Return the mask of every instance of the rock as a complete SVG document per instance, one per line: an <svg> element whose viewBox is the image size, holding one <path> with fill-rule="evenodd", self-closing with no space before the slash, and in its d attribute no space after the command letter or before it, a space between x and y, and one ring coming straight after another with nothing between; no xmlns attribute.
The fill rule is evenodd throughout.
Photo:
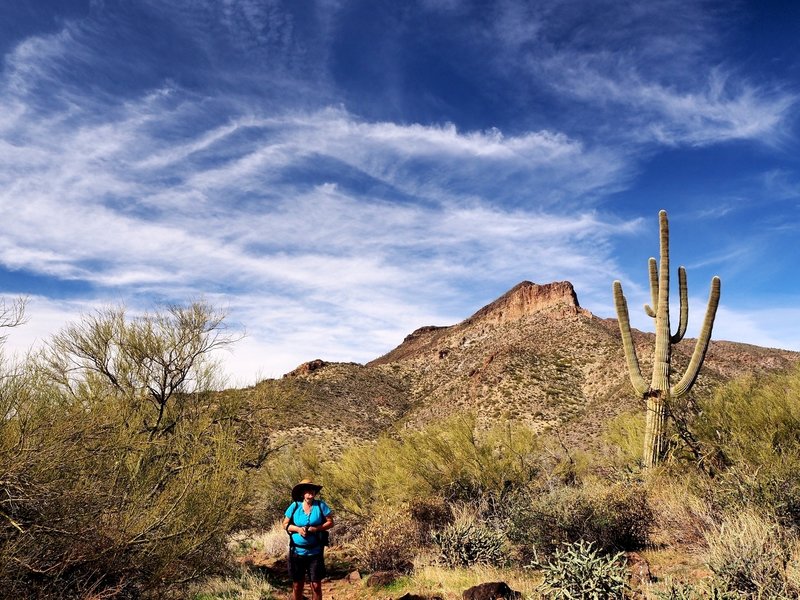
<svg viewBox="0 0 800 600"><path fill-rule="evenodd" d="M410 593L407 593L400 597L396 600L443 600L442 596L430 596L414 594Z"/></svg>
<svg viewBox="0 0 800 600"><path fill-rule="evenodd" d="M362 579L360 573L356 570L351 572L345 578L348 583L353 584L358 582Z"/></svg>
<svg viewBox="0 0 800 600"><path fill-rule="evenodd" d="M577 296L571 283L567 281L539 285L528 281L523 281L494 301L482 308L465 321L469 323L481 322L499 324L518 320L528 315L538 312L548 312L555 311L573 314L590 314L580 307Z"/></svg>
<svg viewBox="0 0 800 600"><path fill-rule="evenodd" d="M629 570L631 574L631 583L634 585L640 585L649 583L653 581L649 563L643 556L635 552L628 552L626 555Z"/></svg>
<svg viewBox="0 0 800 600"><path fill-rule="evenodd" d="M504 582L486 582L470 588L464 591L462 596L463 600L519 600L523 597L521 593L513 590Z"/></svg>
<svg viewBox="0 0 800 600"><path fill-rule="evenodd" d="M328 365L328 363L320 359L314 359L314 360L303 363L292 371L283 375L284 378L300 377L311 373Z"/></svg>
<svg viewBox="0 0 800 600"><path fill-rule="evenodd" d="M433 332L439 331L447 329L447 327L437 326L430 325L432 326L424 326L417 329L410 334L405 337L403 341L406 342L411 342L424 337Z"/></svg>
<svg viewBox="0 0 800 600"><path fill-rule="evenodd" d="M400 573L393 571L376 571L369 576L366 580L366 585L370 587L384 587L389 585L395 581L400 575Z"/></svg>

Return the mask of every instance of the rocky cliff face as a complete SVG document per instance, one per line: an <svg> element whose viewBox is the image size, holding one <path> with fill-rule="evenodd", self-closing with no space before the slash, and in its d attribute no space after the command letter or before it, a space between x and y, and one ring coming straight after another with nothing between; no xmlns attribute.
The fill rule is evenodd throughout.
<svg viewBox="0 0 800 600"><path fill-rule="evenodd" d="M571 283L566 281L540 285L529 281L523 281L501 296L458 324L446 327L432 326L421 327L406 337L401 345L385 355L367 364L369 367L399 361L405 361L421 356L427 359L444 359L452 352L454 346L463 346L466 340L474 339L477 331L487 331L491 328L503 326L513 327L515 323L525 320L535 319L558 320L577 317L593 318L590 312L581 308L575 291ZM455 344L451 338L458 338L459 333L463 333L463 339Z"/></svg>
<svg viewBox="0 0 800 600"><path fill-rule="evenodd" d="M464 322L468 324L483 322L493 324L500 324L520 319L538 312L548 312L556 314L591 314L580 308L577 296L571 283L567 281L539 285L528 281L523 281L497 299L475 313Z"/></svg>

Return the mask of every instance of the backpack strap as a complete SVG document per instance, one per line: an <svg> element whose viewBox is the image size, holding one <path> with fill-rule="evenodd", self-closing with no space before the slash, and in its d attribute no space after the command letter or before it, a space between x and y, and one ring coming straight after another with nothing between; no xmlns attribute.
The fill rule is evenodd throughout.
<svg viewBox="0 0 800 600"><path fill-rule="evenodd" d="M288 529L290 525L294 524L294 516L296 512L299 507L299 505L297 501L295 501L294 504L294 509L293 509L289 518L289 523L287 523L286 530L289 534Z"/></svg>

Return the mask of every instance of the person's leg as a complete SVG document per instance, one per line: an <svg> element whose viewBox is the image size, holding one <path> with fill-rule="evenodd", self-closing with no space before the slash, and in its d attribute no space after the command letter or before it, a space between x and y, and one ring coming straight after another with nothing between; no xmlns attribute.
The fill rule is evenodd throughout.
<svg viewBox="0 0 800 600"><path fill-rule="evenodd" d="M315 581L311 583L312 595L313 600L322 600L322 585L321 581Z"/></svg>
<svg viewBox="0 0 800 600"><path fill-rule="evenodd" d="M309 567L309 578L311 583L312 595L313 600L322 600L322 579L326 576L326 572L324 558L324 552L320 552L320 553L310 558Z"/></svg>
<svg viewBox="0 0 800 600"><path fill-rule="evenodd" d="M304 583L307 569L307 560L303 557L296 554L290 551L288 561L288 571L293 583L292 590L293 588L292 600L303 600Z"/></svg>
<svg viewBox="0 0 800 600"><path fill-rule="evenodd" d="M293 600L303 600L304 581L293 581Z"/></svg>

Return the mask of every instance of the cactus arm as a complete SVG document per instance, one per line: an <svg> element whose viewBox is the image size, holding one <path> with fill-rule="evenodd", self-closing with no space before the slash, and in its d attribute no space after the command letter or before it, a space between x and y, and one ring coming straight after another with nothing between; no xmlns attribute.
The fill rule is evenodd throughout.
<svg viewBox="0 0 800 600"><path fill-rule="evenodd" d="M671 336L670 342L673 344L680 342L683 338L687 329L688 319L688 293L685 267L681 266L678 271L680 296L680 317L678 330L675 334Z"/></svg>
<svg viewBox="0 0 800 600"><path fill-rule="evenodd" d="M648 261L651 298L651 305L644 305L644 310L646 314L652 318L656 317L655 307L658 305L658 272L656 259L652 257Z"/></svg>
<svg viewBox="0 0 800 600"><path fill-rule="evenodd" d="M694 383L697 377L702 364L709 344L716 312L719 303L720 295L720 278L715 276L712 280L709 300L705 317L701 332L696 342L695 348L688 367L685 373L681 379L671 390L671 396L675 398L679 398L687 393Z"/></svg>
<svg viewBox="0 0 800 600"><path fill-rule="evenodd" d="M628 370L631 382L637 394L642 396L648 391L648 386L642 376L641 371L631 333L630 322L626 299L623 293L620 281L614 281L613 286L614 299L627 365Z"/></svg>

